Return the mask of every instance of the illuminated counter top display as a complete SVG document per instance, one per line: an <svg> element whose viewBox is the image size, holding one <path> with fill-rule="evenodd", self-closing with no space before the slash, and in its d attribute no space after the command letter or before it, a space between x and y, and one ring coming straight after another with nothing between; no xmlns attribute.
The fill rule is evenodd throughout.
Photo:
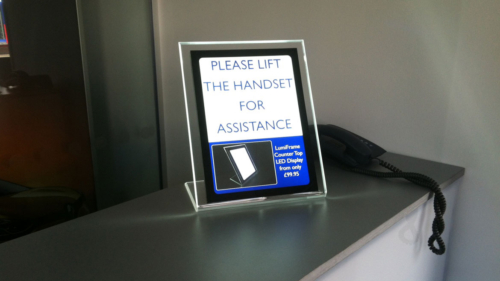
<svg viewBox="0 0 500 281"><path fill-rule="evenodd" d="M195 213L184 186L174 186L138 199L0 245L0 274L2 280L301 280L311 280L332 267L396 223L428 200L428 190L401 180L388 180L372 178L342 171L326 161L325 170L328 194L326 199L315 199L275 205L252 206ZM406 171L419 172L434 178L444 189L464 174L464 168L388 153L381 158Z"/></svg>

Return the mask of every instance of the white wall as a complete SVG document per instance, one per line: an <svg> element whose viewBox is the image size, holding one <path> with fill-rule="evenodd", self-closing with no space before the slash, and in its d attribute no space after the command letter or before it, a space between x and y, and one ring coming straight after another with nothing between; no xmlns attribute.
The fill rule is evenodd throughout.
<svg viewBox="0 0 500 281"><path fill-rule="evenodd" d="M499 86L495 79L499 77L498 36L500 29L498 22L498 4L485 0L466 2L451 0L394 1L345 0L315 1L291 1L263 0L245 1L225 0L215 1L159 0L154 3L158 9L157 52L160 61L162 102L166 132L163 137L166 148L168 185L174 188L191 179L188 142L177 41L304 39L306 47L317 116L320 122L337 124L368 138L390 151L465 166L467 170L457 209L457 228L452 235L450 271L466 271L474 273L476 268L483 268L486 276L492 276L498 263L498 248L489 247L499 235L498 220L492 216L498 213L498 191L494 194L494 183L498 176L486 172L498 167L498 131L494 127L499 115L495 107L499 102ZM486 256L491 262L483 267L474 264ZM481 235L481 239L475 239L472 234ZM479 32L474 32L478 26L484 28ZM481 231L488 228L490 233Z"/></svg>
<svg viewBox="0 0 500 281"><path fill-rule="evenodd" d="M446 280L454 281L479 280L500 280L500 75L500 0L482 0L480 1L463 1L458 46L455 62L452 90L448 96L448 107L444 138L443 161L452 163L466 167L465 177L458 197L451 243L449 260Z"/></svg>
<svg viewBox="0 0 500 281"><path fill-rule="evenodd" d="M445 270L445 265L449 253L445 253L445 256L438 256L429 251L427 244L431 231L431 225L434 218L433 201L429 200L424 204L388 229L357 251L326 272L316 280L321 281L377 281L381 280L388 281L442 281ZM449 241L449 236L452 228L451 219L454 211L456 198L461 179L446 188L443 192L448 202L444 218L447 223L446 228L442 236L445 241Z"/></svg>

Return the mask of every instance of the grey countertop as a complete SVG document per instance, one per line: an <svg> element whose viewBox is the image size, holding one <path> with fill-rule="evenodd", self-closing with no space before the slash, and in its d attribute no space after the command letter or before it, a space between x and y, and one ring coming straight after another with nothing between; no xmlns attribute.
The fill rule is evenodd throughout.
<svg viewBox="0 0 500 281"><path fill-rule="evenodd" d="M361 247L428 199L428 190L401 180L376 179L343 171L326 162L325 169L328 191L327 198L279 204L207 211L196 213L183 186L175 186L105 210L29 235L0 245L0 280L288 280L313 279ZM463 168L395 154L387 153L382 158L405 171L424 173L434 178L443 188L464 174Z"/></svg>

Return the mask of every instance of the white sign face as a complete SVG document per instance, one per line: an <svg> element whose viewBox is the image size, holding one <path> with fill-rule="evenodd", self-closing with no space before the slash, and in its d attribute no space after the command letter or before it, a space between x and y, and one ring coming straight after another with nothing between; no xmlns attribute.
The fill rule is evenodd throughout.
<svg viewBox="0 0 500 281"><path fill-rule="evenodd" d="M217 199L217 195L242 192L253 192L239 197L235 194L230 196L235 199L247 196L286 194L313 191L317 190L312 156L306 155L308 140L304 138L308 131L305 106L297 51L291 48L285 49L202 51L191 53L192 64L199 123L203 126L200 130L200 136L205 149L203 153L207 192L207 196ZM283 188L280 191L265 191L263 190Z"/></svg>
<svg viewBox="0 0 500 281"><path fill-rule="evenodd" d="M180 57L188 122L193 174L194 195L193 200L198 209L213 208L225 202L236 205L264 200L282 200L289 197L321 197L325 195L324 175L319 147L313 147L313 133L316 133L314 113L303 40L285 40L281 41L189 42L179 42ZM324 187L320 191L319 184Z"/></svg>
<svg viewBox="0 0 500 281"><path fill-rule="evenodd" d="M291 57L287 55L277 55L275 56L228 57L204 58L199 60L201 78L208 138L209 143L223 142L247 139L253 140L295 136L302 136L302 129Z"/></svg>

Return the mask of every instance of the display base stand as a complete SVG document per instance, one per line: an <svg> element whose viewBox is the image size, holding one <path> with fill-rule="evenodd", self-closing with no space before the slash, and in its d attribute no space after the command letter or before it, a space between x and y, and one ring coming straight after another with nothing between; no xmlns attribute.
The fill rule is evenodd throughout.
<svg viewBox="0 0 500 281"><path fill-rule="evenodd" d="M189 182L184 183L187 192L196 211L201 211L234 207L238 207L252 205L286 202L296 201L310 199L326 198L326 194L322 192L312 192L298 193L286 195L252 198L239 200L235 200L213 203L207 203L206 194L205 182L203 181Z"/></svg>

